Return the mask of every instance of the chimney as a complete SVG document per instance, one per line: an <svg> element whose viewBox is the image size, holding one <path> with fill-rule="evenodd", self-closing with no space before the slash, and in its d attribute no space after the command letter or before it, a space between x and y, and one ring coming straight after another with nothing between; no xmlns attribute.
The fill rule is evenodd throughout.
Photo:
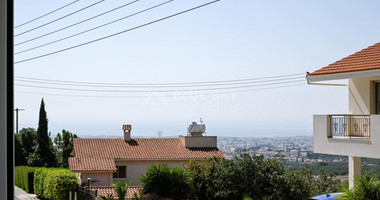
<svg viewBox="0 0 380 200"><path fill-rule="evenodd" d="M131 129L132 131L131 125L124 125L123 124L122 129L124 132L124 140L127 142L131 141Z"/></svg>

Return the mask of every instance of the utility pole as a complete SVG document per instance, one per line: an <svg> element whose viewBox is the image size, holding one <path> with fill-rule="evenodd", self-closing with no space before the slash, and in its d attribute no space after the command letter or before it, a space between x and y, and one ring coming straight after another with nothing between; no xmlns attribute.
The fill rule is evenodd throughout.
<svg viewBox="0 0 380 200"><path fill-rule="evenodd" d="M21 109L17 108L13 110L16 111L16 133L18 133L18 112L21 111L25 111L25 109Z"/></svg>

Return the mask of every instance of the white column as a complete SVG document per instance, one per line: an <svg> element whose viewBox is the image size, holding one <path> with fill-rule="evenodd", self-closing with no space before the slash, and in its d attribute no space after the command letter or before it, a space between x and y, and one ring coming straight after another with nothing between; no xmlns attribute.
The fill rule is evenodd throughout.
<svg viewBox="0 0 380 200"><path fill-rule="evenodd" d="M357 176L361 176L361 157L359 157L349 156L349 189L352 189L354 186L354 180Z"/></svg>

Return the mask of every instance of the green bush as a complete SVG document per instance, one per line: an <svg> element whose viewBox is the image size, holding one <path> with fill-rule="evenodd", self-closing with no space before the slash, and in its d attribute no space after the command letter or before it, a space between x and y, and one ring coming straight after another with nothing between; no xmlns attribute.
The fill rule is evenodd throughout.
<svg viewBox="0 0 380 200"><path fill-rule="evenodd" d="M143 190L144 194L156 196L160 198L168 198L176 200L177 199L186 199L187 191L189 187L188 182L188 172L182 168L178 167L170 168L166 165L158 165L153 165L149 166L145 174L144 174L138 179L142 182Z"/></svg>
<svg viewBox="0 0 380 200"><path fill-rule="evenodd" d="M380 199L380 179L373 173L369 173L355 179L355 184L353 189L352 190L348 190L337 198L339 200L359 200L376 199Z"/></svg>
<svg viewBox="0 0 380 200"><path fill-rule="evenodd" d="M52 200L67 200L69 197L69 193L72 189L76 189L79 185L78 180L75 174L71 171L67 169L61 169L59 170L49 170L45 178L43 186L43 198L49 199Z"/></svg>
<svg viewBox="0 0 380 200"><path fill-rule="evenodd" d="M37 168L25 166L18 166L16 167L15 168L15 185L23 190L28 193L33 193L34 191L34 185L33 187L34 179L34 172Z"/></svg>
<svg viewBox="0 0 380 200"><path fill-rule="evenodd" d="M189 182L188 199L216 199L220 200L249 198L253 199L300 200L307 199L317 194L322 194L328 192L337 192L340 185L340 181L321 172L320 176L312 176L312 169L304 169L293 171L286 171L281 163L274 159L266 159L262 156L256 156L252 157L248 155L241 155L241 157L231 160L216 158L207 159L204 162L196 163L192 160L187 167L189 174Z"/></svg>
<svg viewBox="0 0 380 200"><path fill-rule="evenodd" d="M49 169L45 168L37 168L39 169L35 170L34 177L34 191L37 196L42 197L43 197L44 185L45 178L47 175L49 171Z"/></svg>

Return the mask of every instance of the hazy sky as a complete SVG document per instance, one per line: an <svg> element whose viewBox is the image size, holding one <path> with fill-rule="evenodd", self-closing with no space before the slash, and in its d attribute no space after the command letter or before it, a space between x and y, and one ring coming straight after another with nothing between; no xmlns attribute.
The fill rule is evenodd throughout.
<svg viewBox="0 0 380 200"><path fill-rule="evenodd" d="M223 0L206 7L154 24L104 40L54 55L15 65L15 75L34 78L85 82L132 83L188 82L240 79L303 73L316 70L379 41L380 27L378 22L380 1L320 1L285 1ZM40 102L44 96L49 122L49 129L53 135L64 129L83 135L122 135L121 124L132 124L134 136L157 136L157 131L162 131L164 136L186 134L186 122L203 119L206 124L208 135L229 136L312 135L312 114L348 113L348 102L347 87L308 86L305 81L303 85L291 87L243 92L232 91L222 95L203 95L188 93L182 97L149 97L162 95L154 93L124 93L67 91L16 86L15 107L27 109L21 112L19 117L20 127L26 126L37 127ZM111 25L49 46L16 55L15 61L37 56L82 43L143 24L207 2L203 0L176 0L158 8ZM80 32L166 1L150 0L140 1L111 13L51 35L15 47L16 52L36 46ZM14 43L19 43L91 17L131 1L119 0L105 0L97 5L71 16L16 37ZM15 22L16 26L73 1L38 0L34 1L15 1ZM15 29L16 35L97 2L93 0L82 0L49 16ZM47 94L94 96L142 96L146 97L102 98L55 96ZM39 85L36 83L16 82L16 84ZM41 93L30 94L20 92Z"/></svg>

